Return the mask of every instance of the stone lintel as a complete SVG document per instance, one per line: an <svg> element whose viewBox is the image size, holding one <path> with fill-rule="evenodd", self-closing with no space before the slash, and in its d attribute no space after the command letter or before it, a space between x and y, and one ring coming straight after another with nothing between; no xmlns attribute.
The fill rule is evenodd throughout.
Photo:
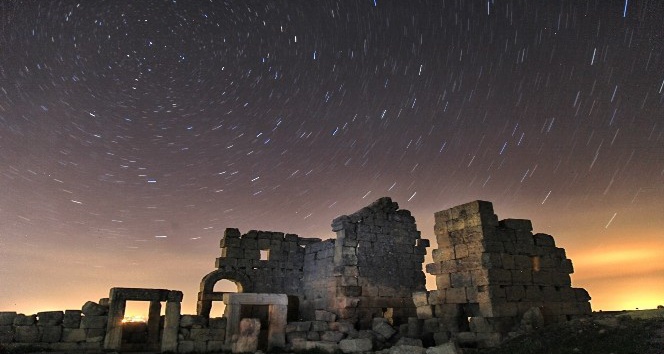
<svg viewBox="0 0 664 354"><path fill-rule="evenodd" d="M287 295L283 294L247 293L223 293L223 299L224 303L228 305L230 304L249 305L288 305L288 299Z"/></svg>

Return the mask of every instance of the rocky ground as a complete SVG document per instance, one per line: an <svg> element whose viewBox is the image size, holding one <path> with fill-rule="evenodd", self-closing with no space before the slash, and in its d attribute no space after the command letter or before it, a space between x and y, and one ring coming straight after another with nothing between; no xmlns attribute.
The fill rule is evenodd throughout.
<svg viewBox="0 0 664 354"><path fill-rule="evenodd" d="M501 347L492 349L465 349L463 354L524 354L528 353L547 354L612 354L664 354L664 309L654 310L611 312L594 312L592 317L574 320L567 323L543 328L532 333L515 338L504 343Z"/></svg>
<svg viewBox="0 0 664 354"><path fill-rule="evenodd" d="M463 349L463 354L592 354L664 354L664 309L652 310L611 312L595 312L591 317L575 320L562 324L545 327L531 333L517 337L506 342L500 348L486 349L477 349L467 348ZM0 347L0 354L23 354L44 352L27 347L8 350ZM318 351L309 351L303 354L326 354ZM55 351L49 354L60 354Z"/></svg>

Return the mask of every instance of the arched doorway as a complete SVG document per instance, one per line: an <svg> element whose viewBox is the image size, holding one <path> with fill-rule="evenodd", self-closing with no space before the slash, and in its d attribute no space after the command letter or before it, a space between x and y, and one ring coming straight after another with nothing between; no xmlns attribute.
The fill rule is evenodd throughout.
<svg viewBox="0 0 664 354"><path fill-rule="evenodd" d="M210 313L213 301L223 301L223 291L215 291L215 286L219 281L224 280L230 281L236 285L238 293L247 292L252 292L253 288L251 280L245 273L236 270L218 269L204 276L200 285L200 291L198 295L197 314L201 316L210 317Z"/></svg>

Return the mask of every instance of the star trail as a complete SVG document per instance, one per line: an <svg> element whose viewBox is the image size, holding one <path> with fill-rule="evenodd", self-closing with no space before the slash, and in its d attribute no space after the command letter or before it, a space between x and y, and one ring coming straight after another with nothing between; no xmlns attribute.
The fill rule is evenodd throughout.
<svg viewBox="0 0 664 354"><path fill-rule="evenodd" d="M653 308L664 300L664 176L664 4L657 1L459 1L151 1L2 1L0 10L0 310L36 311L46 309L79 308L84 301L107 296L111 286L157 287L184 290L184 313L193 313L199 279L213 269L224 228L275 230L322 238L333 237L329 222L338 215L351 213L385 195L413 212L423 237L433 239L433 212L476 199L492 201L499 217L532 219L535 231L552 234L574 262L573 285L590 291L594 309Z"/></svg>

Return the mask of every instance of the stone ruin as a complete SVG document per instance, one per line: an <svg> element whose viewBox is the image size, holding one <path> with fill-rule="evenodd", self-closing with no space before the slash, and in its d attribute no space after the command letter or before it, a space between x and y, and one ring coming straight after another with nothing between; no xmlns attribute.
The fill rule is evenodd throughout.
<svg viewBox="0 0 664 354"><path fill-rule="evenodd" d="M355 213L338 217L331 224L337 238L324 240L279 232L226 230L220 244L222 254L216 261L216 268L201 280L196 315L181 315L180 306L183 296L180 291L160 289L112 288L108 298L86 303L81 310L53 311L27 316L13 312L0 312L0 346L15 347L28 344L62 351L154 351L183 353L230 351L235 352L319 349L330 352L354 353L383 350L390 353L441 354L458 352L458 345L469 347L495 347L507 338L545 324L564 321L591 313L588 294L585 290L572 288L569 275L573 271L571 262L548 234L532 234L531 221L512 219L498 221L490 202L477 201L435 213L435 233L438 248L433 250L433 263L426 265L426 271L436 278L436 290L427 291L422 267L429 243L420 233L410 212L399 208L390 198L382 198ZM148 323L122 323L126 301L150 301ZM233 281L238 287L238 293L214 292L214 284L223 279ZM212 305L217 300L227 305L223 317L210 317ZM160 317L162 301L166 303L165 315Z"/></svg>

